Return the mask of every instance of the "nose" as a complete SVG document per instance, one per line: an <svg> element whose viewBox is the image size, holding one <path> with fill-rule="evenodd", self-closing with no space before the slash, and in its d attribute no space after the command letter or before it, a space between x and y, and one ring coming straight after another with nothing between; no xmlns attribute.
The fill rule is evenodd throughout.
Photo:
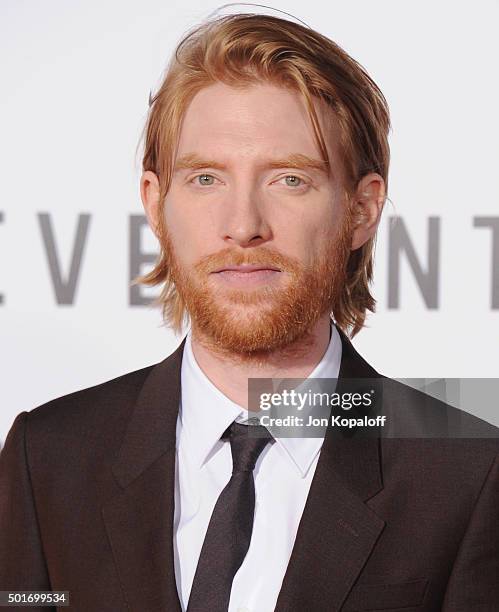
<svg viewBox="0 0 499 612"><path fill-rule="evenodd" d="M228 196L226 204L223 208L222 229L222 234L223 238L226 243L244 247L249 245L253 246L269 240L271 236L271 231L270 226L266 218L266 212L264 206L264 202L255 189L245 188L241 187L232 191Z"/></svg>

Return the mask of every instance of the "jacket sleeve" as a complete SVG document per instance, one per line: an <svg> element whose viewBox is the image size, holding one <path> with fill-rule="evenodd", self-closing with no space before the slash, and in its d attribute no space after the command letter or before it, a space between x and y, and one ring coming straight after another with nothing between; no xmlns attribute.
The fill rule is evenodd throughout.
<svg viewBox="0 0 499 612"><path fill-rule="evenodd" d="M23 411L16 418L6 438L5 445L0 453L0 590L51 590L47 567L45 562L31 483L26 444L26 428L28 413ZM39 609L46 612L55 608L44 607ZM32 611L36 608L30 607Z"/></svg>
<svg viewBox="0 0 499 612"><path fill-rule="evenodd" d="M447 587L442 612L493 612L499 610L499 455L497 455L489 471L476 503L456 558Z"/></svg>

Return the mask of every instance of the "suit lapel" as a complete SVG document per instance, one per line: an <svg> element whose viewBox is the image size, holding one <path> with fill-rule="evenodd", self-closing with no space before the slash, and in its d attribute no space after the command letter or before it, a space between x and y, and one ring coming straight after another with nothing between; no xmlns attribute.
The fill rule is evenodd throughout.
<svg viewBox="0 0 499 612"><path fill-rule="evenodd" d="M292 553L277 602L275 612L299 612L310 608L317 612L333 612L340 609L371 553L384 527L385 523L364 503L382 489L381 471L379 451L379 438L340 436L328 426L321 452L297 534ZM342 343L342 358L339 376L339 389L346 378L370 378L379 376L355 350L345 335L339 330Z"/></svg>
<svg viewBox="0 0 499 612"><path fill-rule="evenodd" d="M113 472L123 490L104 505L102 512L125 598L130 609L150 609L180 612L181 608L175 583L173 537L176 424L180 396L180 375L184 340L173 354L152 368L136 402ZM307 609L329 612L339 610L366 562L385 524L364 502L382 489L379 453L379 439L337 437L329 426L327 431L275 610L279 612L301 612ZM355 350L344 334L338 329L342 342L342 357L339 379L377 377L376 373Z"/></svg>
<svg viewBox="0 0 499 612"><path fill-rule="evenodd" d="M180 373L184 340L173 354L152 368L141 390L133 411L116 461L112 469L122 491L103 506L102 513L127 604L131 610L167 610L171 612L180 612L181 608L176 587L174 568L173 529L174 510L176 425L180 396Z"/></svg>

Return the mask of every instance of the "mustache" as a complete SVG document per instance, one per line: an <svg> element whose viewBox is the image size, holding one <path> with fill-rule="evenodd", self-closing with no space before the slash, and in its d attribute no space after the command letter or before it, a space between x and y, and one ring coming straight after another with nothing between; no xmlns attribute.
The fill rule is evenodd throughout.
<svg viewBox="0 0 499 612"><path fill-rule="evenodd" d="M229 247L216 253L210 254L201 258L199 262L194 266L198 273L210 273L219 270L224 267L248 265L265 267L278 269L284 271L288 270L293 271L300 268L299 262L295 259L289 256L285 256L267 247L254 247L253 249L245 251L237 250Z"/></svg>

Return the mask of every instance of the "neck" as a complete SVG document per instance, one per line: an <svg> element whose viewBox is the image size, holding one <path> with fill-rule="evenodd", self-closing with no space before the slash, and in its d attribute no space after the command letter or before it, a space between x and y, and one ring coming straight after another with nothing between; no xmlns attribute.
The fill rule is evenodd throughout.
<svg viewBox="0 0 499 612"><path fill-rule="evenodd" d="M326 313L317 322L305 339L301 339L281 349L269 353L257 361L245 359L235 355L229 355L215 350L209 342L204 342L202 337L193 330L191 338L192 351L199 366L215 386L231 400L244 408L248 409L248 378L307 378L323 357L329 345L331 324L330 316Z"/></svg>

